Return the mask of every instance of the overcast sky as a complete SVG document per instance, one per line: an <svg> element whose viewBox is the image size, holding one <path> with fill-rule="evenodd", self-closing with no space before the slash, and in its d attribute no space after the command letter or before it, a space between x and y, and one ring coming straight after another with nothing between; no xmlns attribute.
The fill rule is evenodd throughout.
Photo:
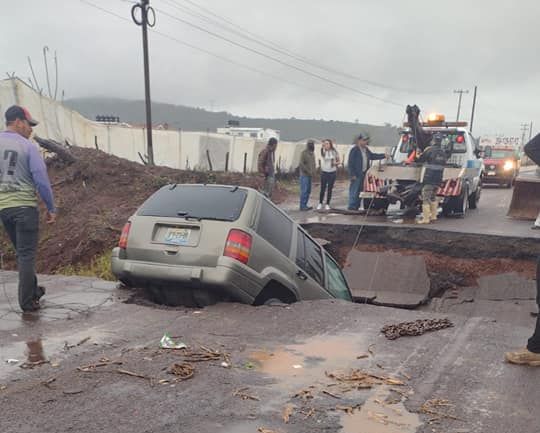
<svg viewBox="0 0 540 433"><path fill-rule="evenodd" d="M157 15L155 29L166 36L150 32L152 98L157 101L230 111L238 115L273 117L319 118L380 124L401 123L406 103L417 103L424 112L436 111L446 113L448 119L455 120L457 108L455 89L467 89L471 92L463 96L462 119L470 119L474 84L479 86L475 132L479 134L498 133L520 136L520 123L532 121L540 131L540 56L538 52L540 41L540 2L533 0L506 2L498 0L408 0L151 0ZM30 75L26 56L31 56L41 87L45 86L42 47L58 52L60 89L65 90L66 98L103 95L134 99L144 98L141 31L129 18L132 2L125 0L19 0L5 5L0 18L0 73L15 72L26 80ZM274 58L279 62L261 56L203 32L172 17L186 21ZM179 40L231 60L235 64L183 45ZM124 17L125 21L90 6L89 2ZM311 65L298 61L299 57L309 60ZM246 68L264 71L266 75ZM317 75L336 84L312 76ZM370 98L364 92L381 99Z"/></svg>

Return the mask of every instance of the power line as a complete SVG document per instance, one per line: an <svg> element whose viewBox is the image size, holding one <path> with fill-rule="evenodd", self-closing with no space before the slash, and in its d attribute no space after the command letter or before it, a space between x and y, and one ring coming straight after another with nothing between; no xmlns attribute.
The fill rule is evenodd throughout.
<svg viewBox="0 0 540 433"><path fill-rule="evenodd" d="M231 33L253 42L297 61L324 71L373 86L393 91L409 93L428 93L412 90L404 89L362 78L330 67L312 60L278 45L261 36L256 34L226 18L219 15L204 7L189 0L183 0L190 4L217 18L217 20L180 4L174 0L163 0L173 7L179 10L196 17L208 23L213 24Z"/></svg>
<svg viewBox="0 0 540 433"><path fill-rule="evenodd" d="M278 58L269 55L263 52L240 43L186 20L171 14L163 10L155 8L164 15L179 22L183 23L202 32L210 35L218 39L228 42L228 43L273 61L277 63L305 74L336 86L362 95L382 102L401 107L403 104L392 101L349 86L333 80L313 72L304 69L286 62Z"/></svg>
<svg viewBox="0 0 540 433"><path fill-rule="evenodd" d="M233 60L229 58L181 40L173 36L151 28L150 31L158 35L177 43L219 59L223 61L258 74L264 75L276 80L316 93L332 97L336 97L336 95L331 93L325 92L319 89L314 89L296 82L250 66ZM87 0L79 0L83 3L89 6L126 22L131 23L131 21L123 16L116 13L93 3Z"/></svg>

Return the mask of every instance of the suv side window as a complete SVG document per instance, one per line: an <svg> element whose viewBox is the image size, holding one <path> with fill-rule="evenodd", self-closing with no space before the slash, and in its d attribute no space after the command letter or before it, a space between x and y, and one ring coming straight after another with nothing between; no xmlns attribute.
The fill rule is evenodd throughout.
<svg viewBox="0 0 540 433"><path fill-rule="evenodd" d="M328 285L327 290L338 299L342 299L352 301L348 285L341 270L335 261L331 257L328 253L325 253L326 259L326 270L328 281Z"/></svg>
<svg viewBox="0 0 540 433"><path fill-rule="evenodd" d="M324 270L321 249L319 245L308 237L300 230L298 230L298 241L297 249L296 264L302 269L314 280L324 288Z"/></svg>
<svg viewBox="0 0 540 433"><path fill-rule="evenodd" d="M289 256L291 244L293 226L293 222L288 217L282 213L272 204L265 199L263 199L261 205L260 214L256 232L268 242L285 255Z"/></svg>

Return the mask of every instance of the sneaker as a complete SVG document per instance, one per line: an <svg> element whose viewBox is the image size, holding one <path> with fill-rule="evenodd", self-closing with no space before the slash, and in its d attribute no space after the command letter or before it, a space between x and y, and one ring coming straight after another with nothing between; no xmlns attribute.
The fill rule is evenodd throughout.
<svg viewBox="0 0 540 433"><path fill-rule="evenodd" d="M506 352L505 357L506 361L513 364L525 365L534 366L540 367L540 353L531 352L527 349L523 349L516 352Z"/></svg>
<svg viewBox="0 0 540 433"><path fill-rule="evenodd" d="M325 206L325 210L328 211L332 209L330 207L329 204L326 204Z"/></svg>
<svg viewBox="0 0 540 433"><path fill-rule="evenodd" d="M323 206L322 203L319 203L316 209L317 210L322 210Z"/></svg>

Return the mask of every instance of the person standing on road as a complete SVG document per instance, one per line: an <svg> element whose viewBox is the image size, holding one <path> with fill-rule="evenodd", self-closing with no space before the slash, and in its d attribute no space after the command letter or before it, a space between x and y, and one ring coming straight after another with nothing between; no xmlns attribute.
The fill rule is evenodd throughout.
<svg viewBox="0 0 540 433"><path fill-rule="evenodd" d="M368 147L370 136L365 132L358 135L356 142L349 154L348 161L348 169L350 177L349 200L348 209L356 211L360 208L360 198L359 196L363 188L365 174L370 167L372 160L381 160L387 157L387 155L382 153L373 153Z"/></svg>
<svg viewBox="0 0 540 433"><path fill-rule="evenodd" d="M322 143L321 154L322 158L321 169L321 188L319 201L319 205L317 206L317 210L321 210L326 196L325 210L330 210L330 205L333 189L337 175L337 168L340 163L339 155L334 147L331 139L325 139Z"/></svg>
<svg viewBox="0 0 540 433"><path fill-rule="evenodd" d="M259 153L258 160L258 170L264 177L264 182L263 191L264 195L270 199L272 199L273 192L275 183L275 151L277 147L278 142L276 138L273 137L269 139L266 147Z"/></svg>
<svg viewBox="0 0 540 433"><path fill-rule="evenodd" d="M424 152L417 157L416 161L424 164L422 170L422 189L421 193L422 203L422 219L418 222L421 224L427 224L437 220L439 201L437 197L437 191L443 179L444 166L450 155L442 149L442 134L436 133L432 139L432 144L426 148Z"/></svg>
<svg viewBox="0 0 540 433"><path fill-rule="evenodd" d="M537 261L536 278L536 283L537 295L536 299L538 310L535 330L532 336L528 341L527 347L519 351L506 353L505 357L508 362L515 364L519 364L540 367L540 256ZM525 145L524 150L525 154L534 162L538 165L540 165L540 133Z"/></svg>
<svg viewBox="0 0 540 433"><path fill-rule="evenodd" d="M316 173L315 148L315 144L313 140L308 140L306 147L302 152L300 158L299 170L300 172L300 211L308 211L313 208L308 206L309 199L312 187L312 180Z"/></svg>
<svg viewBox="0 0 540 433"><path fill-rule="evenodd" d="M5 112L6 130L0 133L0 155L4 156L0 161L0 219L8 236L12 243L16 253L19 275L19 284L18 291L19 305L24 312L34 311L40 308L39 300L45 292L43 287L38 286L35 265L39 226L39 215L36 191L44 202L47 208L47 223L51 224L56 221L56 213L53 195L45 163L38 149L29 139L32 133L32 127L38 124L24 107L12 106Z"/></svg>

